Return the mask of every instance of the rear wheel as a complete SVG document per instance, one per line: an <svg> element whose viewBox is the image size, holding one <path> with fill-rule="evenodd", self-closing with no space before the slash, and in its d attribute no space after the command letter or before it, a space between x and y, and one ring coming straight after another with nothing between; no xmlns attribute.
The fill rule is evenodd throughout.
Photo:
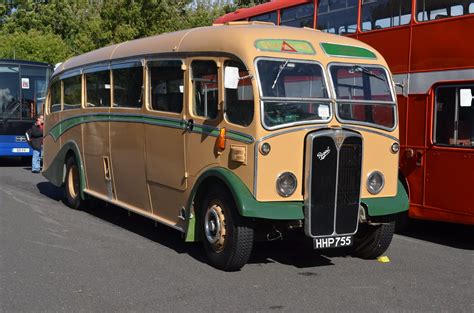
<svg viewBox="0 0 474 313"><path fill-rule="evenodd" d="M70 207L74 209L79 209L81 206L80 186L80 182L79 169L75 158L76 157L72 156L67 159L66 164L66 174L64 186L64 202Z"/></svg>
<svg viewBox="0 0 474 313"><path fill-rule="evenodd" d="M364 223L359 225L359 229L354 237L354 241L352 253L354 256L359 257L365 259L373 259L378 257L382 255L388 248L392 240L395 228L395 222L390 222L390 223L378 225L371 225Z"/></svg>
<svg viewBox="0 0 474 313"><path fill-rule="evenodd" d="M233 199L225 189L216 186L205 196L202 205L200 212L200 232L206 254L213 266L226 271L234 271L238 270L246 264L250 256L252 250L254 234L253 228L240 217L236 209Z"/></svg>

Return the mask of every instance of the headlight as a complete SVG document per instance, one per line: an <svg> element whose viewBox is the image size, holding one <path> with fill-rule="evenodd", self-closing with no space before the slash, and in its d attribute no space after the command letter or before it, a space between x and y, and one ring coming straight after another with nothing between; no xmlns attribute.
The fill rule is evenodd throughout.
<svg viewBox="0 0 474 313"><path fill-rule="evenodd" d="M373 171L375 172L370 173L367 180L367 189L369 193L373 194L377 194L381 191L384 186L384 178L383 174L377 171Z"/></svg>
<svg viewBox="0 0 474 313"><path fill-rule="evenodd" d="M398 143L393 143L391 147L391 152L394 153L394 154L399 152L400 146Z"/></svg>
<svg viewBox="0 0 474 313"><path fill-rule="evenodd" d="M263 143L260 147L260 151L262 154L263 155L268 155L270 153L271 149L271 147L269 143Z"/></svg>
<svg viewBox="0 0 474 313"><path fill-rule="evenodd" d="M280 174L276 182L276 187L278 194L282 196L283 197L288 197L292 195L295 191L297 186L297 180L294 174L293 174L289 172L285 172L285 173Z"/></svg>

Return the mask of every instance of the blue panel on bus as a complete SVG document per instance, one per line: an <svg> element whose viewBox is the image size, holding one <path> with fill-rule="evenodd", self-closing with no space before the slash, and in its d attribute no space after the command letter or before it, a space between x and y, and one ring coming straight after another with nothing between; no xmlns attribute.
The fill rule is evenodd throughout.
<svg viewBox="0 0 474 313"><path fill-rule="evenodd" d="M0 156L31 156L33 151L26 141L25 137L22 135L0 135Z"/></svg>

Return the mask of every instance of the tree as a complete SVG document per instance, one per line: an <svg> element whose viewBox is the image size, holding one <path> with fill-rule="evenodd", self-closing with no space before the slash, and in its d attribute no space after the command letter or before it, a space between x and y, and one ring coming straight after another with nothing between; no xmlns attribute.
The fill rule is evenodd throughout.
<svg viewBox="0 0 474 313"><path fill-rule="evenodd" d="M83 0L73 0L69 1L59 0L12 0L13 6L0 5L0 13L4 13L0 19L0 37L11 41L15 38L15 45L23 47L13 49L12 44L3 42L2 47L3 55L10 55L13 50L23 55L35 55L30 47L31 40L24 35L29 34L40 40L46 37L51 38L55 47L63 49L53 56L47 46L36 47L47 50L37 55L43 60L57 60L67 55L78 55L111 44L148 36L188 28L210 25L217 17L236 9L230 0ZM24 46L19 40L26 40Z"/></svg>
<svg viewBox="0 0 474 313"><path fill-rule="evenodd" d="M10 34L0 34L0 58L18 59L42 62L54 64L63 61L68 58L73 54L66 43L57 35L50 33L43 33L37 30L31 30L27 32L18 32Z"/></svg>

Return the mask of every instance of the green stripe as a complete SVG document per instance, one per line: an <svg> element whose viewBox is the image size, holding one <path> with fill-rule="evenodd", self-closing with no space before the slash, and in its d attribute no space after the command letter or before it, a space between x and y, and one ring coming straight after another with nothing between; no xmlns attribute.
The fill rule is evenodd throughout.
<svg viewBox="0 0 474 313"><path fill-rule="evenodd" d="M376 54L371 51L367 49L359 47L344 45L335 44L329 43L321 43L321 46L327 55L335 56L350 57L357 58L376 59Z"/></svg>
<svg viewBox="0 0 474 313"><path fill-rule="evenodd" d="M184 130L186 126L186 121L182 120L171 120L158 117L143 115L125 115L102 113L91 115L81 115L63 120L54 125L48 134L52 136L55 141L66 131L80 124L91 122L124 122L143 123L160 126L182 129ZM195 124L192 133L199 133L215 137L219 136L220 128L207 126L203 125ZM238 132L230 130L227 130L227 138L249 144L254 142L253 136L242 134Z"/></svg>

